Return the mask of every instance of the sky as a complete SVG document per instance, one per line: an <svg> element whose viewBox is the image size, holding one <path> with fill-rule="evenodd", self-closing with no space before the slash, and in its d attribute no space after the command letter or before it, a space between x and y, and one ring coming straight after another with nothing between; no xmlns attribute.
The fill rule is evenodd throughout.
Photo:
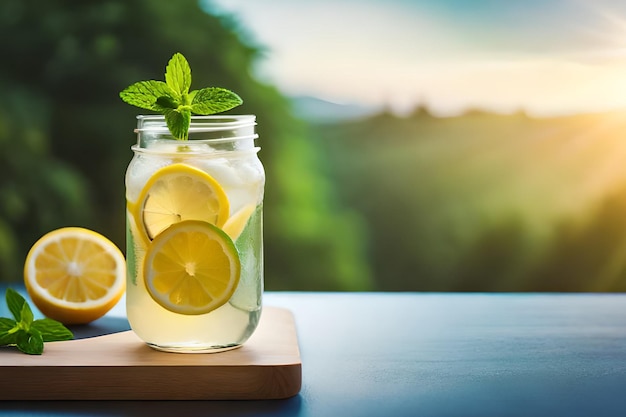
<svg viewBox="0 0 626 417"><path fill-rule="evenodd" d="M247 0L205 0L215 13L228 15L237 21L249 41L264 47L264 53L255 70L258 79L272 83L288 96L311 96L338 103L386 107L398 113L410 112L418 105L425 105L436 114L451 115L473 108L507 113L522 110L534 115L555 115L602 111L626 108L626 1L622 0Z"/></svg>

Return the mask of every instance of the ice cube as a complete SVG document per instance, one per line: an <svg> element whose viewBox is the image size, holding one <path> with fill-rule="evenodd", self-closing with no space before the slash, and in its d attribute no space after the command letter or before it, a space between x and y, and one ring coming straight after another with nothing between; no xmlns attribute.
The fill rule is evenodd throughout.
<svg viewBox="0 0 626 417"><path fill-rule="evenodd" d="M126 197L129 202L135 202L138 198L141 191L148 180L157 170L171 164L172 160L168 158L163 158L159 156L155 156L144 154L136 157L129 167L126 176Z"/></svg>
<svg viewBox="0 0 626 417"><path fill-rule="evenodd" d="M261 163L256 156L244 158L218 158L196 159L189 162L208 173L223 187L229 199L231 215L243 207L252 203L256 205L262 197L264 173Z"/></svg>

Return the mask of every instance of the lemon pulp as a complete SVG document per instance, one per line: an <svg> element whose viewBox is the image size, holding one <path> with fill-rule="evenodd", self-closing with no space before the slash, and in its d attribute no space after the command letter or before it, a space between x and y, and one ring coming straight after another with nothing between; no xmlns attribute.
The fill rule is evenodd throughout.
<svg viewBox="0 0 626 417"><path fill-rule="evenodd" d="M228 218L230 209L227 195L220 184L209 174L199 169L183 163L176 163L162 168L155 172L143 188L135 205L129 204L129 208L135 218L135 222L139 227L141 236L145 242L149 242L159 234L173 224L186 220L199 220L222 227Z"/></svg>
<svg viewBox="0 0 626 417"><path fill-rule="evenodd" d="M172 312L188 315L196 315L208 313L226 303L233 294L239 282L241 266L238 253L230 237L220 229L211 223L194 220L188 220L173 224L155 238L147 250L144 267L144 278L146 287L150 295L159 305Z"/></svg>

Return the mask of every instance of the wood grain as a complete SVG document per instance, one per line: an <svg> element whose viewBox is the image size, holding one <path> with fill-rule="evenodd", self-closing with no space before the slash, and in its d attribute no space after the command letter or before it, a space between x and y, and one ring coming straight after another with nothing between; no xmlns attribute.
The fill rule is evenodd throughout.
<svg viewBox="0 0 626 417"><path fill-rule="evenodd" d="M265 307L257 330L241 348L225 352L209 354L184 354L160 352L148 347L131 331L78 340L46 343L43 356L25 355L13 347L0 348L0 400L87 400L151 400L275 399L292 397L301 389L301 361L293 316L289 310L273 307Z"/></svg>

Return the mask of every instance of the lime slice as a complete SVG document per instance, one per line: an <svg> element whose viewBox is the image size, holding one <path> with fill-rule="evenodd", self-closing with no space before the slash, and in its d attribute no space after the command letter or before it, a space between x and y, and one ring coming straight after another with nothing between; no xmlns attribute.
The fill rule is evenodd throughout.
<svg viewBox="0 0 626 417"><path fill-rule="evenodd" d="M147 290L155 301L167 310L180 314L195 315L208 313L226 303L235 291L239 282L241 266L238 253L231 239L219 228L206 222L188 220L174 224L156 237L148 249L145 260L144 277Z"/></svg>

